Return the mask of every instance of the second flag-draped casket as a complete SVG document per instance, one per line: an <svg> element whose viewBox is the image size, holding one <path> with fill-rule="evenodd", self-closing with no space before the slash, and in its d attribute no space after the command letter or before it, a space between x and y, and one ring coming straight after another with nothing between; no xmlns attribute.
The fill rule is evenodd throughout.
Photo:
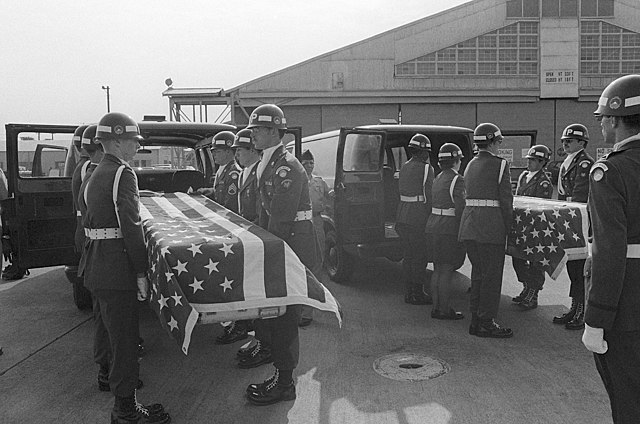
<svg viewBox="0 0 640 424"><path fill-rule="evenodd" d="M585 259L588 255L588 217L586 204L521 196L515 196L513 205L514 211L514 222L510 233L508 237L507 250L510 255L539 264L553 279L557 278L566 262L570 260Z"/></svg>
<svg viewBox="0 0 640 424"><path fill-rule="evenodd" d="M248 318L265 318L282 314L286 305L302 304L333 312L341 323L339 305L332 295L301 262L292 250L284 241L201 195L178 193L159 195L143 195L139 200L149 258L151 290L150 302L166 329L187 354L193 328L197 322L212 322Z"/></svg>

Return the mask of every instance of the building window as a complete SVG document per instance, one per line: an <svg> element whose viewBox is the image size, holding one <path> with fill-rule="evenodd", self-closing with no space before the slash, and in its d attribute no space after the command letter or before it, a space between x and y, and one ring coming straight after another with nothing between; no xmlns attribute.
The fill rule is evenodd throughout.
<svg viewBox="0 0 640 424"><path fill-rule="evenodd" d="M540 16L539 12L540 4L539 0L507 0L507 18L537 18Z"/></svg>
<svg viewBox="0 0 640 424"><path fill-rule="evenodd" d="M640 68L640 34L629 31L602 21L581 21L580 72L584 75L617 75L637 72Z"/></svg>
<svg viewBox="0 0 640 424"><path fill-rule="evenodd" d="M581 17L614 17L614 0L581 0Z"/></svg>
<svg viewBox="0 0 640 424"><path fill-rule="evenodd" d="M578 4L577 0L560 0L560 17L578 17Z"/></svg>
<svg viewBox="0 0 640 424"><path fill-rule="evenodd" d="M539 37L539 22L528 21L515 23L495 31L462 42L430 54L396 65L396 76L409 77L420 77L442 75L538 75Z"/></svg>

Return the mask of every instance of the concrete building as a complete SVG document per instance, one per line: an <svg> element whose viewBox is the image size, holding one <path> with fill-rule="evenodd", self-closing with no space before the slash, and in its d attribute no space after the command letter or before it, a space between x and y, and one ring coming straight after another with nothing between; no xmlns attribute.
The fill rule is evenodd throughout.
<svg viewBox="0 0 640 424"><path fill-rule="evenodd" d="M302 126L304 136L347 126L377 123L380 118L390 118L402 123L448 124L472 128L480 122L494 122L504 130L529 131L537 134L537 141L551 147L556 161L562 156L559 138L564 127L577 121L588 126L592 140L587 149L595 158L606 151L597 121L593 117L599 93L610 81L623 74L640 73L640 2L636 0L474 0L438 14L427 17L226 90L168 89L162 94L168 97L174 120L186 105L193 105L193 119L197 120L196 107L225 104L231 108L232 123L245 124L252 109L263 103L276 103L282 107L290 125ZM511 152L514 161L521 161L522 149L516 148Z"/></svg>

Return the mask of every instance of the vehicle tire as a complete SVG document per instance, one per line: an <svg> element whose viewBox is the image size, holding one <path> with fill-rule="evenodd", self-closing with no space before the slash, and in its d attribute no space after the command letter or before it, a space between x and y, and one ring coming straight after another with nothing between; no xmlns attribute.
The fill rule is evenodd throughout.
<svg viewBox="0 0 640 424"><path fill-rule="evenodd" d="M91 294L88 289L84 288L84 282L83 278L77 276L77 266L65 266L65 273L68 279L72 285L73 296L74 302L76 306L79 310L88 310L92 309L92 298Z"/></svg>
<svg viewBox="0 0 640 424"><path fill-rule="evenodd" d="M355 258L351 255L344 251L342 247L338 246L336 230L331 229L326 233L325 248L326 246L325 263L325 267L330 279L338 283L345 283L351 277L355 263Z"/></svg>

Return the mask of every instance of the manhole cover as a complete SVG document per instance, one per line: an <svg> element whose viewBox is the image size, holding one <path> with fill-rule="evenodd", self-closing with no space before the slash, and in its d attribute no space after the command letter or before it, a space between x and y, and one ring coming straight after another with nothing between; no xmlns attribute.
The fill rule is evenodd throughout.
<svg viewBox="0 0 640 424"><path fill-rule="evenodd" d="M384 377L395 380L408 381L416 381L432 379L445 374L450 371L449 365L442 360L424 355L411 353L394 354L387 355L377 359L373 362L373 367L376 372Z"/></svg>

